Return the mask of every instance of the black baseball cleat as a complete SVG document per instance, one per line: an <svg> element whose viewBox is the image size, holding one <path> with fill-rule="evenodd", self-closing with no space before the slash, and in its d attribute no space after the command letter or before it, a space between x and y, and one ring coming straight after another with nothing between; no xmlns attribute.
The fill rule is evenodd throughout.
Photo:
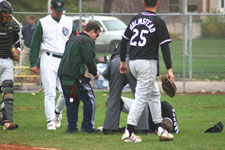
<svg viewBox="0 0 225 150"><path fill-rule="evenodd" d="M16 124L8 120L5 120L5 122L3 126L3 130L13 130L18 128L20 127Z"/></svg>
<svg viewBox="0 0 225 150"><path fill-rule="evenodd" d="M113 130L103 129L102 133L103 131L103 134L110 135L108 134L113 134L117 131Z"/></svg>
<svg viewBox="0 0 225 150"><path fill-rule="evenodd" d="M78 133L78 130L68 130L67 128L66 133L69 134Z"/></svg>

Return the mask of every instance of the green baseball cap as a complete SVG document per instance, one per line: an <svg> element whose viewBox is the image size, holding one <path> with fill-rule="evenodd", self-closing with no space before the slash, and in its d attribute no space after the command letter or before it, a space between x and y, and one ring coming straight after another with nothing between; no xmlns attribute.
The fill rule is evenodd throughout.
<svg viewBox="0 0 225 150"><path fill-rule="evenodd" d="M55 10L56 11L60 11L65 10L64 3L64 1L62 0L53 0L51 1L51 5Z"/></svg>

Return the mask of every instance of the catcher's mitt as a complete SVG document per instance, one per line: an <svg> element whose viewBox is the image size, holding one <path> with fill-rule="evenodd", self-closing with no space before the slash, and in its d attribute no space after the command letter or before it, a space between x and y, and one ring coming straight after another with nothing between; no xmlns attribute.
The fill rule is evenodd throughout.
<svg viewBox="0 0 225 150"><path fill-rule="evenodd" d="M165 93L171 97L174 97L176 93L176 89L177 90L175 83L174 85L174 82L170 81L170 79L166 76L162 76L161 78L162 84L162 88Z"/></svg>
<svg viewBox="0 0 225 150"><path fill-rule="evenodd" d="M18 128L18 125L8 120L6 120L3 127L3 130L12 130Z"/></svg>
<svg viewBox="0 0 225 150"><path fill-rule="evenodd" d="M18 49L14 48L12 48L12 53L14 62L15 61L19 61L20 59L20 51Z"/></svg>

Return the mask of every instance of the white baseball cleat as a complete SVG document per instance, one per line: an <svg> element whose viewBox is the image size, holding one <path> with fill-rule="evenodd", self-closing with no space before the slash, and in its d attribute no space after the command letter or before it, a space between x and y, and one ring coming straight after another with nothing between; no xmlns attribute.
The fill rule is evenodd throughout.
<svg viewBox="0 0 225 150"><path fill-rule="evenodd" d="M50 130L56 130L56 126L54 121L52 121L47 124L47 129Z"/></svg>
<svg viewBox="0 0 225 150"><path fill-rule="evenodd" d="M135 135L133 132L129 138L129 132L126 128L125 131L123 135L121 140L124 142L137 143L142 141L140 137Z"/></svg>
<svg viewBox="0 0 225 150"><path fill-rule="evenodd" d="M56 114L55 117L55 126L56 128L60 128L61 126L61 114Z"/></svg>
<svg viewBox="0 0 225 150"><path fill-rule="evenodd" d="M103 130L103 126L100 126L96 129L100 130L101 133Z"/></svg>
<svg viewBox="0 0 225 150"><path fill-rule="evenodd" d="M158 131L157 134L159 137L160 141L167 141L175 139L174 138L174 136L170 133L167 132L167 130L162 128L163 127L158 127Z"/></svg>

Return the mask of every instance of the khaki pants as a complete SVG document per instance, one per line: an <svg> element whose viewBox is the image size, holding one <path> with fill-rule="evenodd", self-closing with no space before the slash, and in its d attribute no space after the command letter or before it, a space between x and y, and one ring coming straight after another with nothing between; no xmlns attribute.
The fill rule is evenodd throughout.
<svg viewBox="0 0 225 150"><path fill-rule="evenodd" d="M21 65L23 66L27 65L27 61L29 60L30 50L30 48L25 45L24 45L21 56Z"/></svg>

